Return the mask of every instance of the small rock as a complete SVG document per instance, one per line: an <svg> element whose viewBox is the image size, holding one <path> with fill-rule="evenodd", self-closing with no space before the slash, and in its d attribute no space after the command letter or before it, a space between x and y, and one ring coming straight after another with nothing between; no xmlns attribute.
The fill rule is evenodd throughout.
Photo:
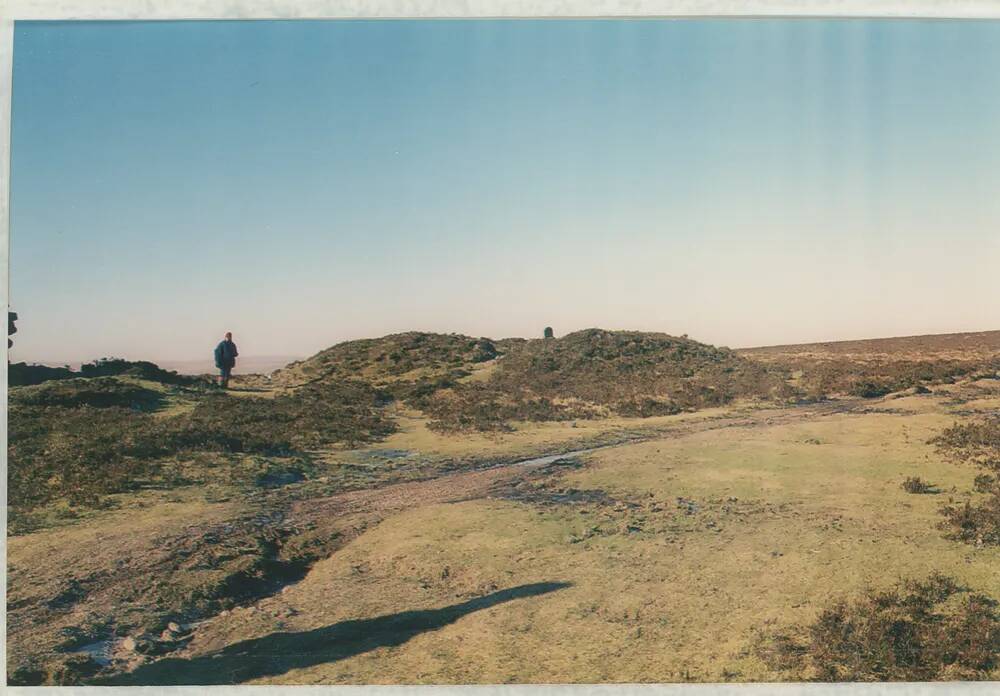
<svg viewBox="0 0 1000 696"><path fill-rule="evenodd" d="M167 631L174 633L181 633L182 631L181 627L175 622L169 622L167 625Z"/></svg>
<svg viewBox="0 0 1000 696"><path fill-rule="evenodd" d="M153 645L145 634L141 636L128 636L119 643L119 649L129 653L147 654L152 650Z"/></svg>

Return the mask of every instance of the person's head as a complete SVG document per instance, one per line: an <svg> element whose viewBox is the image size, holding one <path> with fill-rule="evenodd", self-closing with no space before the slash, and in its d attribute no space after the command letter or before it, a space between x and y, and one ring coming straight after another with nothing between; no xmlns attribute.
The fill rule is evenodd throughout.
<svg viewBox="0 0 1000 696"><path fill-rule="evenodd" d="M226 332L225 335L225 339L227 340L231 340L232 338L232 333L230 332Z"/></svg>

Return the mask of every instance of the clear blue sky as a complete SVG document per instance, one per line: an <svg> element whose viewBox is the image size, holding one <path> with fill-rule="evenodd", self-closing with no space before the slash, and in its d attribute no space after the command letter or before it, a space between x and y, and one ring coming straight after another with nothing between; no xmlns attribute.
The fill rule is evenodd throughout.
<svg viewBox="0 0 1000 696"><path fill-rule="evenodd" d="M21 314L12 360L72 361L110 355L158 360L204 358L228 328L247 355L306 355L341 340L415 329L494 336L537 336L549 324L560 334L590 326L666 331L729 346L1000 328L1000 22L859 21L642 21L432 21L81 23L16 23L15 33L12 149L11 306Z"/></svg>

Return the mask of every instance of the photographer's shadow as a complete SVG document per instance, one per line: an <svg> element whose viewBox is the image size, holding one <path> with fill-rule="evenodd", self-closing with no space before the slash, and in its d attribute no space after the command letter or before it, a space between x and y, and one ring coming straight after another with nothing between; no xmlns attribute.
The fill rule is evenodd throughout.
<svg viewBox="0 0 1000 696"><path fill-rule="evenodd" d="M548 582L523 585L438 609L408 611L369 619L344 621L321 628L297 633L277 633L233 644L215 653L193 658L166 658L140 667L129 673L93 682L110 685L214 685L239 684L257 678L282 674L291 670L337 661L379 648L401 645L420 633L441 628L468 614L516 599L541 595L568 587L570 583Z"/></svg>

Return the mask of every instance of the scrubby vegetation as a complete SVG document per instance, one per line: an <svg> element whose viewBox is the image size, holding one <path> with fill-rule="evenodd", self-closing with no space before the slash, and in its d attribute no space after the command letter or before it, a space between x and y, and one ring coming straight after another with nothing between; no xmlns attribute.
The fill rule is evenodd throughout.
<svg viewBox="0 0 1000 696"><path fill-rule="evenodd" d="M1000 617L996 601L989 597L962 589L951 578L936 574L921 582L909 582L885 591L868 591L855 600L842 600L823 610L815 621L807 626L794 628L789 632L766 637L759 645L759 656L773 668L807 670L817 681L920 681L940 679L969 680L985 678L996 666L1000 649Z"/></svg>
<svg viewBox="0 0 1000 696"><path fill-rule="evenodd" d="M249 453L288 456L314 447L338 443L353 444L383 437L395 428L380 409L389 396L360 381L315 385L273 398L235 397L206 390L193 395L198 400L193 408L175 415L157 416L135 405L154 403L160 395L127 382L106 378L76 379L11 391L8 440L8 483L11 529L17 531L20 514L39 505L63 498L75 505L97 505L102 496L175 476L179 460L198 452Z"/></svg>
<svg viewBox="0 0 1000 696"><path fill-rule="evenodd" d="M843 358L837 358L832 360L794 359L787 361L788 368L801 373L799 384L807 396L814 397L844 394L866 398L875 398L912 388L926 392L926 384L952 383L959 378L981 373L986 367L982 361L936 360L874 360L862 361ZM1000 370L1000 359L990 363Z"/></svg>
<svg viewBox="0 0 1000 696"><path fill-rule="evenodd" d="M1000 373L1000 331L849 341L754 348L738 351L741 355L768 364L784 367L797 376L795 382L808 398L814 399L840 394L872 398L913 388L916 393L926 393L928 385L950 383L961 378L997 378Z"/></svg>
<svg viewBox="0 0 1000 696"><path fill-rule="evenodd" d="M597 417L611 413L629 416L651 416L722 405L738 398L790 399L794 396L785 372L739 357L733 351L663 334L588 329L559 338L507 343L506 353L489 380L479 383L460 384L423 402L423 408L433 419L433 426L442 430L476 429L485 430L506 428L510 420L566 420Z"/></svg>
<svg viewBox="0 0 1000 696"><path fill-rule="evenodd" d="M169 384L197 384L201 378L181 375L173 371L164 370L153 363L145 361L130 361L118 358L104 358L82 365L80 371L74 371L67 367L54 368L41 365L29 365L24 362L8 365L8 382L10 386L25 386L36 385L51 381L87 377L126 376Z"/></svg>
<svg viewBox="0 0 1000 696"><path fill-rule="evenodd" d="M519 389L506 392L490 384L473 383L457 385L422 401L423 410L433 418L428 425L433 431L446 432L461 430L496 431L511 430L510 421L563 421L594 418L607 415L607 410L597 405L575 399L556 400L545 396L539 396L526 389Z"/></svg>
<svg viewBox="0 0 1000 696"><path fill-rule="evenodd" d="M134 410L149 410L162 402L162 394L133 383L110 378L80 379L74 379L55 381L11 391L9 399L12 404L31 406L53 406L68 407L91 406L97 408L115 407L130 408Z"/></svg>
<svg viewBox="0 0 1000 696"><path fill-rule="evenodd" d="M946 429L938 436L933 441L939 448L956 458L989 469L1000 468L1000 418L996 417L964 424L956 424Z"/></svg>
<svg viewBox="0 0 1000 696"><path fill-rule="evenodd" d="M167 454L168 450L153 437L153 421L150 416L119 407L99 408L87 405L72 407L48 406L19 406L12 404L9 412L8 435L8 484L9 524L12 531L17 531L19 514L40 504L64 497L74 504L94 504L98 495L123 490L127 484L153 472L152 460Z"/></svg>
<svg viewBox="0 0 1000 696"><path fill-rule="evenodd" d="M67 367L52 367L41 365L31 365L24 362L8 364L8 386L19 386L36 385L51 380L70 379L77 374Z"/></svg>
<svg viewBox="0 0 1000 696"><path fill-rule="evenodd" d="M931 484L924 481L919 477L907 477L902 484L902 488L907 492L913 494L926 494L935 492L935 487Z"/></svg>
<svg viewBox="0 0 1000 696"><path fill-rule="evenodd" d="M377 409L387 403L389 396L358 380L305 387L292 393L270 399L236 398L221 394L213 394L198 403L193 412L188 415L174 419L171 431L176 446L189 449L199 448L238 452L284 453L337 443L355 444L381 437L392 432L395 426Z"/></svg>
<svg viewBox="0 0 1000 696"><path fill-rule="evenodd" d="M974 479L974 490L984 496L975 501L968 500L960 504L951 504L943 506L941 511L945 518L942 526L951 537L972 544L1000 545L1000 443L1000 417L964 424L955 424L933 440L940 449L957 459L980 468L983 472Z"/></svg>
<svg viewBox="0 0 1000 696"><path fill-rule="evenodd" d="M464 335L409 332L373 339L364 339L337 344L304 361L293 363L279 371L273 377L276 381L293 383L314 380L363 379L378 385L415 371L423 373L412 378L444 374L496 358L499 350L490 339L469 337Z"/></svg>
<svg viewBox="0 0 1000 696"><path fill-rule="evenodd" d="M555 421L593 418L616 414L635 417L648 417L725 404L740 397L788 400L798 395L787 383L788 371L742 358L733 351L663 334L589 329L558 338L499 340L412 332L339 344L275 374L275 381L284 384L320 383L349 378L363 379L431 417L431 428L441 431L473 430L492 431L510 429L512 421ZM466 380L482 363L497 360L487 379Z"/></svg>
<svg viewBox="0 0 1000 696"><path fill-rule="evenodd" d="M81 365L80 375L84 377L126 376L169 384L195 384L201 380L196 377L181 375L174 371L164 370L152 362L144 361L130 361L119 358L104 358Z"/></svg>

